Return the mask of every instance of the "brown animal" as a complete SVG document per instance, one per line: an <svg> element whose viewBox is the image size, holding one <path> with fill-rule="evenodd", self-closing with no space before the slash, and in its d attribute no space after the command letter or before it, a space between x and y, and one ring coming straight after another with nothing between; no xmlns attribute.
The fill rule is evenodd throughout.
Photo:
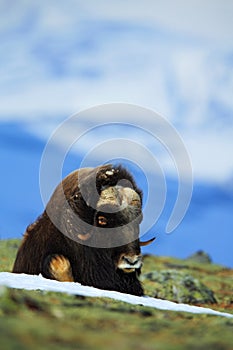
<svg viewBox="0 0 233 350"><path fill-rule="evenodd" d="M139 242L139 225L142 219L142 192L138 189L132 176L127 170L120 166L105 165L97 168L88 168L77 170L68 175L56 188L42 215L32 224L28 226L14 264L13 272L17 273L40 274L47 278L62 281L75 281L85 285L137 295L143 295L143 289L138 278L140 274L142 263L142 257L139 245L148 245L152 240L145 242Z"/></svg>

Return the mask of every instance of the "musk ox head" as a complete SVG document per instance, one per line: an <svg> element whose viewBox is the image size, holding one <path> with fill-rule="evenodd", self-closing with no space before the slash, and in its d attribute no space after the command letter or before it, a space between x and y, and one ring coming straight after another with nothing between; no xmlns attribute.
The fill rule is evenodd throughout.
<svg viewBox="0 0 233 350"><path fill-rule="evenodd" d="M120 166L107 165L91 169L81 169L64 179L59 192L59 202L62 203L61 198L61 191L65 194L62 212L62 217L55 217L55 221L59 221L58 225L63 233L75 241L83 245L96 248L114 248L122 246L129 248L132 242L134 247L130 249L132 254L132 249L135 249L135 256L140 255L139 226L143 218L142 209L142 192L137 186L131 174L124 168ZM52 213L47 206L47 212L50 212L50 218L54 216L54 209ZM55 191L52 202L58 202ZM146 245L146 242L140 244Z"/></svg>

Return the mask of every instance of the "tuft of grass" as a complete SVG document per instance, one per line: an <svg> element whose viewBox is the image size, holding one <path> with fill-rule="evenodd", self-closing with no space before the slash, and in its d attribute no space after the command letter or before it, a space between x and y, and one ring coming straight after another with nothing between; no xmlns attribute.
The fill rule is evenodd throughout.
<svg viewBox="0 0 233 350"><path fill-rule="evenodd" d="M62 293L9 289L5 287L0 287L0 339L1 348L5 350L15 349L20 350L31 349L38 350L44 348L48 350L58 349L107 350L112 349L157 350L181 350L185 349L198 350L206 349L221 350L233 349L233 320L209 315L196 315L187 313L164 311L125 303L105 298L92 298L69 295ZM144 260L143 273L162 272L168 270L183 272L198 280L212 290L219 303L210 306L221 311L232 312L233 271L217 265L181 260L165 257L146 256ZM16 252L19 245L19 240L0 241L0 271L11 271ZM155 292L155 282L145 278L144 283L145 292L150 295ZM210 307L209 303L204 305Z"/></svg>

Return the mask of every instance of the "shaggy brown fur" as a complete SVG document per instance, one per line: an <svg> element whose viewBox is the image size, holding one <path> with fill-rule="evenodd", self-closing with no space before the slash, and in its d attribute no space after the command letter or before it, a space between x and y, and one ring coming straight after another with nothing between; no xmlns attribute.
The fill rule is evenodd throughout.
<svg viewBox="0 0 233 350"><path fill-rule="evenodd" d="M141 207L142 195L130 173L120 166L105 165L97 168L89 168L77 170L67 176L58 186L54 192L43 214L32 224L28 226L14 264L13 272L17 273L40 274L47 278L63 281L77 281L84 285L88 285L100 288L138 295L143 295L143 290L138 278L141 268L141 258L139 236L139 227L142 217Z"/></svg>

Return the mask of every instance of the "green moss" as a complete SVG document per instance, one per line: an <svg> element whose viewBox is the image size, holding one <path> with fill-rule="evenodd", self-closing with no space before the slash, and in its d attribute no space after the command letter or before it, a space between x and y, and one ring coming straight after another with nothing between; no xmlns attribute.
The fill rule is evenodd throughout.
<svg viewBox="0 0 233 350"><path fill-rule="evenodd" d="M0 271L11 271L12 269L14 260L16 256L16 253L20 244L20 240L16 239L13 239L9 240L0 240L0 256L1 260L0 267Z"/></svg>

